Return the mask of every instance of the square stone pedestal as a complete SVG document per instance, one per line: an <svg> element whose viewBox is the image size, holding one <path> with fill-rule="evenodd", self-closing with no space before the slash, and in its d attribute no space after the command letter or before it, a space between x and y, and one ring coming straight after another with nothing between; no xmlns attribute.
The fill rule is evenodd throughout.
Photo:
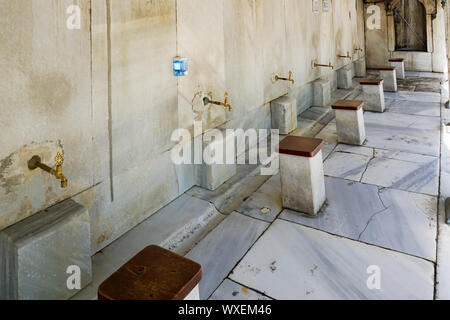
<svg viewBox="0 0 450 320"><path fill-rule="evenodd" d="M298 124L297 119L297 104L296 99L288 96L283 96L271 102L272 129L279 129L280 134L288 134L293 131L297 129Z"/></svg>
<svg viewBox="0 0 450 320"><path fill-rule="evenodd" d="M365 77L367 72L366 69L366 63L365 59L359 59L354 62L355 76L359 78L361 78Z"/></svg>
<svg viewBox="0 0 450 320"><path fill-rule="evenodd" d="M335 110L336 116L336 122L338 139L340 143L360 146L365 142L366 138L363 110L364 102L356 100L339 100L331 107Z"/></svg>
<svg viewBox="0 0 450 320"><path fill-rule="evenodd" d="M352 86L352 67L351 65L347 65L337 71L337 85L338 89L350 89Z"/></svg>
<svg viewBox="0 0 450 320"><path fill-rule="evenodd" d="M397 92L397 83L396 68L394 67L383 67L378 69L380 72L380 76L384 81L383 85L384 89L384 91L393 92Z"/></svg>
<svg viewBox="0 0 450 320"><path fill-rule="evenodd" d="M158 246L149 246L139 253L101 284L98 291L98 300L199 300L199 285L202 275L202 269L199 264L179 255Z"/></svg>
<svg viewBox="0 0 450 320"><path fill-rule="evenodd" d="M312 138L289 136L284 139L279 145L280 161L281 185L283 207L289 209L311 215L317 215L326 200L322 154L323 140Z"/></svg>
<svg viewBox="0 0 450 320"><path fill-rule="evenodd" d="M404 59L403 58L399 58L397 59L390 59L389 62L391 66L396 68L396 75L397 79L399 79L404 80L406 76L405 75Z"/></svg>
<svg viewBox="0 0 450 320"><path fill-rule="evenodd" d="M330 105L331 103L331 86L330 81L324 80L318 80L313 83L314 96L313 94L313 106L320 107L325 107Z"/></svg>
<svg viewBox="0 0 450 320"><path fill-rule="evenodd" d="M0 232L0 299L17 300L66 300L80 291L76 287L78 278L81 289L88 285L92 279L91 260L90 219L87 208L71 200L68 200L32 216Z"/></svg>
<svg viewBox="0 0 450 320"><path fill-rule="evenodd" d="M212 191L216 190L216 189L235 175L237 171L235 148L235 135L227 132L227 130L223 129L222 130L214 129L203 134L203 136L199 136L194 139L193 149L194 160L201 157L202 163L200 164L195 163L195 170L196 184L201 187L205 188ZM233 146L230 151L232 150L234 155L234 160L233 164L227 164L227 144ZM202 144L202 154L195 157L195 148L196 144ZM214 161L217 155L219 161Z"/></svg>
<svg viewBox="0 0 450 320"><path fill-rule="evenodd" d="M365 104L364 105L364 110L368 111L379 112L383 113L385 110L385 102L383 84L384 81L381 79L366 79L359 81L362 87L364 100Z"/></svg>

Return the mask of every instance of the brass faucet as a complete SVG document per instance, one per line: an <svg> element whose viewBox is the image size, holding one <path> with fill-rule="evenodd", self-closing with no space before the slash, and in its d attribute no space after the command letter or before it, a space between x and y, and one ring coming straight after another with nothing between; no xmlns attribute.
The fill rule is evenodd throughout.
<svg viewBox="0 0 450 320"><path fill-rule="evenodd" d="M328 65L322 64L318 64L318 63L314 61L314 65L313 63L314 68L320 67L324 67L331 68L333 71L334 67L331 62L331 60Z"/></svg>
<svg viewBox="0 0 450 320"><path fill-rule="evenodd" d="M292 71L289 71L289 78L280 77L277 75L275 75L275 81L284 80L284 81L288 81L292 82L293 86L295 84L295 80L292 77Z"/></svg>
<svg viewBox="0 0 450 320"><path fill-rule="evenodd" d="M361 52L365 51L361 48L355 48L355 50L354 48L355 52L361 51Z"/></svg>
<svg viewBox="0 0 450 320"><path fill-rule="evenodd" d="M232 106L228 103L228 94L229 93L225 92L224 97L224 102L222 102L211 100L207 97L204 97L203 100L204 105L212 104L222 106L228 109L229 112L232 112L233 110Z"/></svg>
<svg viewBox="0 0 450 320"><path fill-rule="evenodd" d="M346 56L340 55L338 55L339 58L348 59L352 60L352 57L351 57L349 52L348 51Z"/></svg>
<svg viewBox="0 0 450 320"><path fill-rule="evenodd" d="M58 152L54 159L56 164L56 169L53 169L42 163L40 157L36 155L31 158L28 162L28 167L30 170L34 170L37 168L39 168L49 173L54 176L61 181L61 188L67 188L68 181L64 175L63 173L62 164L64 159L62 153Z"/></svg>

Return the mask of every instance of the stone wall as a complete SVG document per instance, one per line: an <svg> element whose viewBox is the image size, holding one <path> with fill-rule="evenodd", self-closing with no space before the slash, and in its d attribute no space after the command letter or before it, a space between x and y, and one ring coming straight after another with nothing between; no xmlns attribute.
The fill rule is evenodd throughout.
<svg viewBox="0 0 450 320"><path fill-rule="evenodd" d="M327 64L330 60L337 70L350 62L336 56L351 53L355 59L363 56L353 49L364 48L362 0L329 0L329 12L313 13L311 0L75 0L1 0L0 5L0 69L3 75L0 80L0 123L2 127L0 158L0 230L68 198L73 198L88 207L91 219L92 253L96 252L176 198L194 184L193 171L185 167L178 167L171 163L170 153L175 144L169 139L176 128L192 129L194 120L203 120L205 130L216 127L237 128L270 128L270 101L286 94L296 95L300 113L312 104L312 81L321 78L329 79L336 88L335 70L311 68L312 59ZM69 179L69 188L61 189L57 180L42 171L28 171L27 162L34 154L40 155L45 163L54 165L53 158L58 151L65 153L64 172ZM226 90L234 109L232 113L214 106L203 112L193 113L192 102L198 92L204 92L221 101ZM184 78L175 78L172 73L172 58L177 55L188 57L191 72ZM67 8L74 4L81 8L81 28L72 30L66 28ZM286 75L293 70L295 87L282 82L272 84L272 74Z"/></svg>
<svg viewBox="0 0 450 320"><path fill-rule="evenodd" d="M446 30L444 12L439 0L436 8L434 0L418 0L424 5L426 13L426 52L396 51L395 44L395 27L394 18L392 10L401 1L394 1L390 7L385 8L385 2L365 1L364 18L366 22L365 30L366 40L367 64L368 68L377 68L386 65L389 58L405 58L405 70L412 71L439 72L447 72L447 65ZM379 6L381 17L381 23L379 28L369 28L368 23L374 15L373 11L369 12L371 6Z"/></svg>

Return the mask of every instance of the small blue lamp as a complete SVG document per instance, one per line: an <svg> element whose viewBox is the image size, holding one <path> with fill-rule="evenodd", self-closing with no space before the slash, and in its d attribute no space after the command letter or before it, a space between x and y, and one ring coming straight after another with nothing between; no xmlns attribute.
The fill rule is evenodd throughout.
<svg viewBox="0 0 450 320"><path fill-rule="evenodd" d="M174 76L178 77L182 76L186 76L188 73L188 62L187 58L177 57L175 57L173 61L173 68Z"/></svg>

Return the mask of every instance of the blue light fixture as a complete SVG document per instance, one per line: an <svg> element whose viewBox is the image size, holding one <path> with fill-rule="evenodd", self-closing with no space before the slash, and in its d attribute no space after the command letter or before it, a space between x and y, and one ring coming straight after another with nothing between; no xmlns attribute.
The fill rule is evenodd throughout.
<svg viewBox="0 0 450 320"><path fill-rule="evenodd" d="M175 57L173 61L173 68L174 76L178 77L182 76L186 76L188 73L188 59L186 58L179 57Z"/></svg>

